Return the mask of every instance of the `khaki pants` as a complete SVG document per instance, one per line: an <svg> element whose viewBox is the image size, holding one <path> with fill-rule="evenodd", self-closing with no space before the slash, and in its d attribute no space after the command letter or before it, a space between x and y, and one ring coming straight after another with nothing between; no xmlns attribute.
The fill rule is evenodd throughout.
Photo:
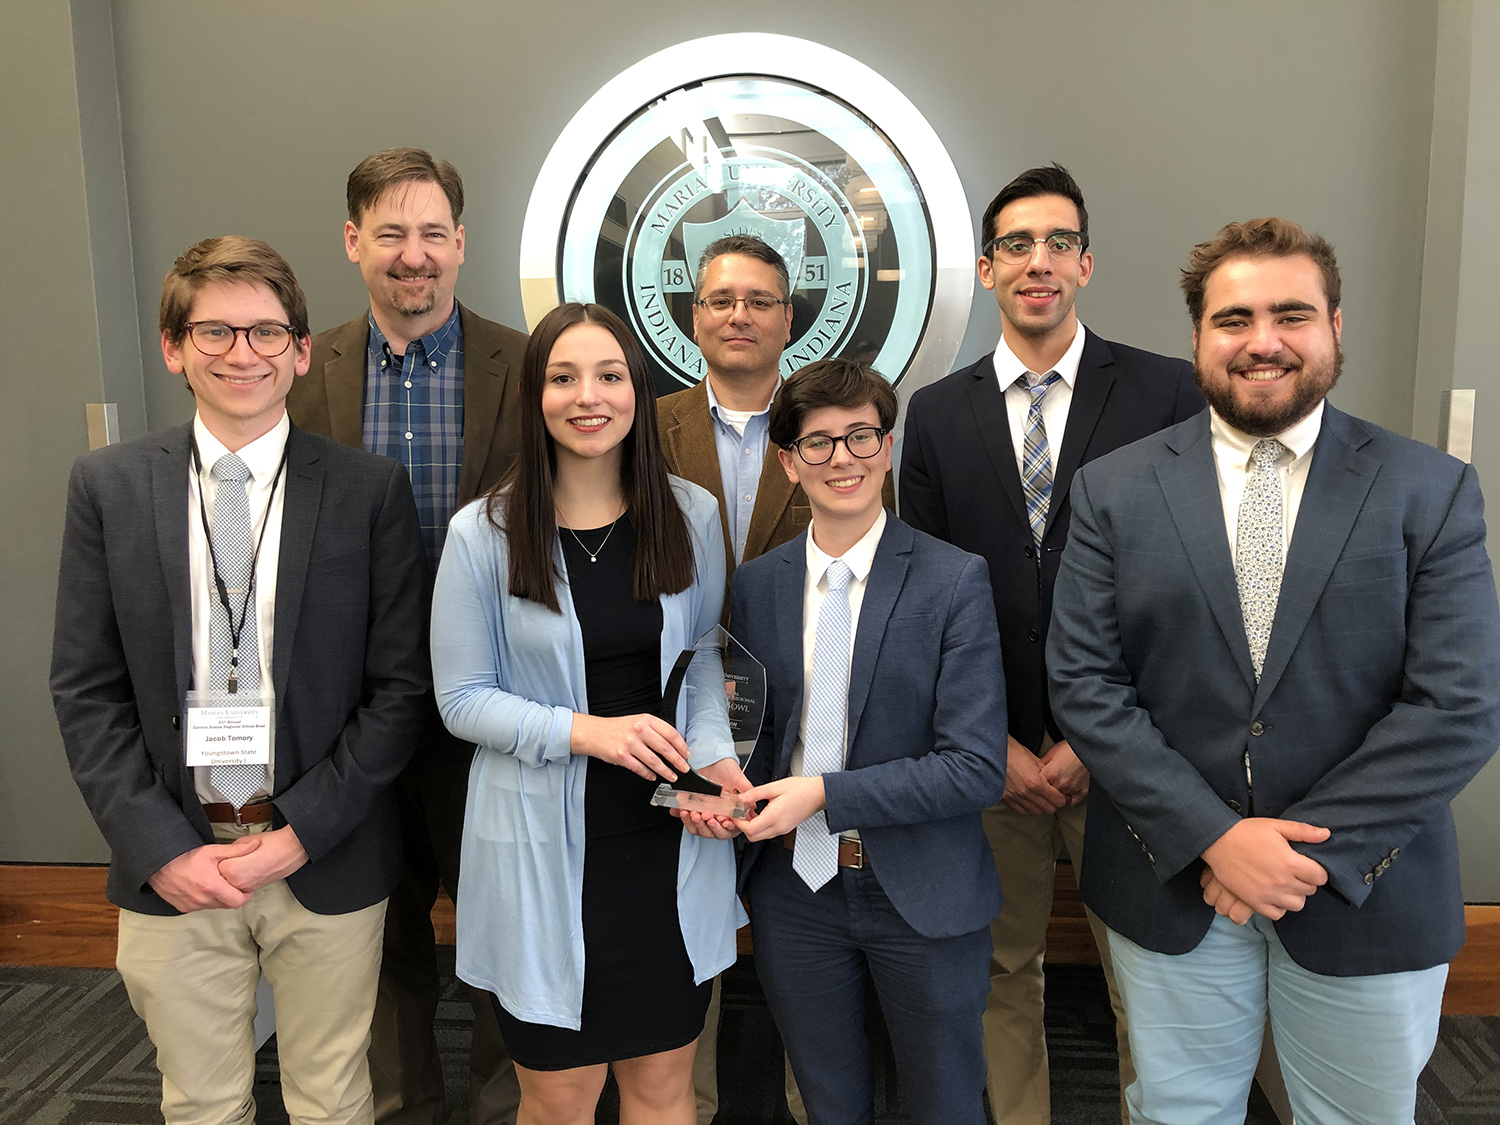
<svg viewBox="0 0 1500 1125"><path fill-rule="evenodd" d="M1002 911L991 927L994 949L991 965L991 990L984 1018L984 1036L988 1073L987 1087L996 1125L1046 1125L1050 1120L1050 1090L1044 1026L1044 963L1046 931L1051 914L1056 861L1064 844L1074 864L1075 879L1080 872L1087 801L1046 816L1026 816L1000 803L984 812L984 825L994 853L1005 899ZM1105 928L1091 910L1086 914L1100 953L1116 1023L1122 1090L1134 1080L1124 1013L1114 975Z"/></svg>
<svg viewBox="0 0 1500 1125"><path fill-rule="evenodd" d="M301 906L282 880L257 891L246 906L165 917L120 911L117 963L133 1007L146 1024L162 1076L162 1114L168 1125L222 1125L253 1121L255 991L262 972L273 989L283 1097L290 1120L296 1125L372 1123L373 1107L366 1053L378 975L385 902L344 915L318 915ZM243 833L233 826L215 826L221 843Z"/></svg>

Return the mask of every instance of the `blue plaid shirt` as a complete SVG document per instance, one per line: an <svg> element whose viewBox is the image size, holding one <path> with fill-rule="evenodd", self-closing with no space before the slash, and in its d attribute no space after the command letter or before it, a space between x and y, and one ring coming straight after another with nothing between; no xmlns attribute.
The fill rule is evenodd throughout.
<svg viewBox="0 0 1500 1125"><path fill-rule="evenodd" d="M401 459L410 476L430 564L436 569L451 516L455 510L463 448L464 416L463 397L464 347L457 301L450 317L440 329L409 344L404 356L397 357L370 314L363 416L363 445L368 451Z"/></svg>

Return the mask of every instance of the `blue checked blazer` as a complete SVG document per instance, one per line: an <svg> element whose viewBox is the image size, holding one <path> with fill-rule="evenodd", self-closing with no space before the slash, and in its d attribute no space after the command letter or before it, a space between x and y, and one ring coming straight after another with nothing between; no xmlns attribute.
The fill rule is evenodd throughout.
<svg viewBox="0 0 1500 1125"><path fill-rule="evenodd" d="M1083 899L1113 929L1148 949L1175 955L1197 947L1215 914L1200 898L1201 853L1244 815L1288 818L1331 829L1328 842L1293 846L1326 867L1330 882L1275 925L1283 945L1300 966L1324 975L1360 975L1424 969L1453 959L1465 934L1456 837L1449 804L1500 744L1500 611L1486 548L1480 489L1473 469L1448 455L1326 407L1289 549L1262 678L1255 681L1236 588L1206 413L1086 465L1073 482L1071 531L1056 584L1047 656L1055 715L1106 800L1090 800L1081 881Z"/></svg>

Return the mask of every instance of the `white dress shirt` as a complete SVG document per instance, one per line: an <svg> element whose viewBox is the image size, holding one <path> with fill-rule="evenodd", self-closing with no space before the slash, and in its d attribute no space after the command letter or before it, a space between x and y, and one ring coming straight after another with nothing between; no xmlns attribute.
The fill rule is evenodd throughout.
<svg viewBox="0 0 1500 1125"><path fill-rule="evenodd" d="M1260 438L1245 434L1231 426L1210 408L1210 433L1232 562L1237 562L1237 526L1238 512L1250 466L1251 453ZM1284 454L1276 465L1283 492L1283 561L1294 530L1316 440L1320 431L1324 405L1320 401L1310 414L1275 437L1291 452L1290 459Z"/></svg>
<svg viewBox="0 0 1500 1125"><path fill-rule="evenodd" d="M1047 435L1050 456L1054 466L1062 443L1085 340L1085 328L1080 323L1068 348L1054 367L1045 372L1032 372L1014 355L1003 337L994 352L993 361L1000 388L1003 392L1018 471L1023 468L1024 436L1031 397L1029 392L1016 385L1016 379L1025 375L1028 386L1035 385L1055 370L1061 377L1044 395L1041 407L1043 423Z"/></svg>
<svg viewBox="0 0 1500 1125"><path fill-rule="evenodd" d="M806 539L806 571L804 579L803 632L803 678L802 713L790 765L791 776L802 776L803 758L807 719L807 694L812 682L814 653L818 617L828 592L826 573L834 559L816 545L811 527ZM875 553L887 522L886 511L882 508L872 526L860 540L841 557L853 575L846 589L850 613L849 649L846 657L851 663L864 593ZM844 752L847 757L847 716L846 712L844 743ZM858 833L851 831L842 834L849 838L858 838Z"/></svg>
<svg viewBox="0 0 1500 1125"><path fill-rule="evenodd" d="M254 581L254 606L261 685L268 690L272 684L271 653L273 648L275 599L286 473L271 499L272 483L283 456L290 427L289 419L285 414L273 429L237 451L251 473L246 483L252 527L252 548L264 524L264 535L256 562ZM212 476L213 465L229 451L195 415L193 428L202 464L201 475L189 460L189 545L193 662L193 684L197 691L223 687L211 684L211 613L218 599L209 548L199 504L200 493L211 525L218 483ZM227 800L210 784L210 766L195 767L195 786L200 799L208 804ZM266 782L251 800L270 795L275 753L274 722ZM241 607L233 596L230 604L237 616Z"/></svg>

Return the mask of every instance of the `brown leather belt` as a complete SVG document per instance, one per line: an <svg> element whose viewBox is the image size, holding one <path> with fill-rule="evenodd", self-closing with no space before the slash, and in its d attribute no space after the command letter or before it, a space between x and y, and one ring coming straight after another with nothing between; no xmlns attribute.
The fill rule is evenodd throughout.
<svg viewBox="0 0 1500 1125"><path fill-rule="evenodd" d="M861 869L865 866L865 857L861 840L848 838L840 836L838 844L837 867ZM782 835L783 846L788 850L795 850L795 831Z"/></svg>
<svg viewBox="0 0 1500 1125"><path fill-rule="evenodd" d="M268 823L272 820L272 803L268 797L246 805L237 810L229 803L206 803L202 806L209 823L245 825Z"/></svg>

